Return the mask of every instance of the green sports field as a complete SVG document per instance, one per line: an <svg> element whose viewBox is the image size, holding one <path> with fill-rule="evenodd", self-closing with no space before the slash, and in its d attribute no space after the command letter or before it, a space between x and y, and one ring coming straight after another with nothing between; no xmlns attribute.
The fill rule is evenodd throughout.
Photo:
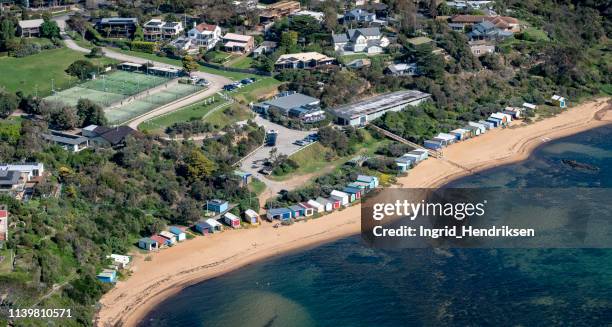
<svg viewBox="0 0 612 327"><path fill-rule="evenodd" d="M138 99L127 102L119 106L106 109L105 112L106 117L111 124L121 124L150 111L184 97L204 89L201 87L184 84L171 84L166 88Z"/></svg>
<svg viewBox="0 0 612 327"><path fill-rule="evenodd" d="M118 71L100 76L94 80L90 80L54 94L46 98L48 100L61 102L67 105L75 106L79 99L88 99L106 107L113 105L128 97L158 86L169 81L169 79L161 77L139 73L134 73L122 71Z"/></svg>

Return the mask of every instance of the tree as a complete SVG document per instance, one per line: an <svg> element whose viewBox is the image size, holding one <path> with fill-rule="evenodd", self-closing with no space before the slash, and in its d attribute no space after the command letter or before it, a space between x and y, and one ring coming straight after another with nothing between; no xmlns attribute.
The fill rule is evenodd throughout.
<svg viewBox="0 0 612 327"><path fill-rule="evenodd" d="M327 4L327 2L326 2L324 10L323 9L324 15L324 27L330 31L335 31L338 25L338 13L334 3Z"/></svg>
<svg viewBox="0 0 612 327"><path fill-rule="evenodd" d="M42 23L42 24L40 28L40 32L41 36L51 39L52 38L58 38L60 35L60 30L56 22L51 20L47 20Z"/></svg>
<svg viewBox="0 0 612 327"><path fill-rule="evenodd" d="M5 118L7 117L18 108L18 99L16 95L12 94L0 89L0 118Z"/></svg>
<svg viewBox="0 0 612 327"><path fill-rule="evenodd" d="M82 122L82 126L97 125L106 125L107 121L102 107L88 99L79 99L77 106L77 114Z"/></svg>
<svg viewBox="0 0 612 327"><path fill-rule="evenodd" d="M82 35L83 40L85 38L85 34L87 30L88 23L86 19L79 13L77 13L69 18L66 22L70 28Z"/></svg>
<svg viewBox="0 0 612 327"><path fill-rule="evenodd" d="M137 26L135 31L134 34L134 40L137 41L143 41L144 39L144 33L142 27L138 26Z"/></svg>
<svg viewBox="0 0 612 327"><path fill-rule="evenodd" d="M295 31L283 31L281 35L281 40L280 44L281 46L286 48L290 53L292 48L293 49L297 46L298 40L298 33Z"/></svg>
<svg viewBox="0 0 612 327"><path fill-rule="evenodd" d="M0 50L5 50L8 48L8 44L11 40L15 38L15 27L12 21L7 18L3 18L0 22Z"/></svg>
<svg viewBox="0 0 612 327"><path fill-rule="evenodd" d="M209 159L199 150L193 149L188 155L185 159L185 166L188 178L193 181L200 180L210 177L216 168L214 163Z"/></svg>
<svg viewBox="0 0 612 327"><path fill-rule="evenodd" d="M197 63L192 56L188 55L187 55L183 58L182 63L184 71L188 74L191 74L191 72L195 71L198 69L198 65Z"/></svg>
<svg viewBox="0 0 612 327"><path fill-rule="evenodd" d="M58 129L65 130L76 128L80 126L81 121L78 116L75 108L67 106L63 106L58 109L55 109L51 111L49 119L49 123Z"/></svg>
<svg viewBox="0 0 612 327"><path fill-rule="evenodd" d="M87 60L82 60L82 59L74 62L66 69L66 73L72 76L74 76L82 80L87 79L88 75L97 72L98 67L91 62Z"/></svg>
<svg viewBox="0 0 612 327"><path fill-rule="evenodd" d="M99 47L93 47L88 55L88 57L93 58L97 58L102 57L103 53L102 49Z"/></svg>

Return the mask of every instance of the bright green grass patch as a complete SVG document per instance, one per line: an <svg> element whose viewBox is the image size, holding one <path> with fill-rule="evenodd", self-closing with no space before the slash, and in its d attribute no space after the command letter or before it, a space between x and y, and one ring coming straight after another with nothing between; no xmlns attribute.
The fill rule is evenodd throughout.
<svg viewBox="0 0 612 327"><path fill-rule="evenodd" d="M266 184L261 181L255 178L254 177L248 187L250 191L254 193L258 196L264 192L266 188Z"/></svg>
<svg viewBox="0 0 612 327"><path fill-rule="evenodd" d="M247 69L251 68L254 61L253 57L248 56L244 56L240 58L235 60L230 63L229 64L230 67L243 69Z"/></svg>
<svg viewBox="0 0 612 327"><path fill-rule="evenodd" d="M339 157L333 157L333 151L318 142L306 147L290 156L290 158L298 164L298 168L288 174L277 176L272 175L267 177L273 180L278 181L286 180L296 176L311 174L321 175L338 168L347 161L356 156L372 156L378 148L385 146L391 142L387 139L376 139L368 132L364 130L364 142L354 146L355 153L351 155ZM331 161L328 157L332 157Z"/></svg>
<svg viewBox="0 0 612 327"><path fill-rule="evenodd" d="M545 31L542 30L534 27L530 27L523 31L523 36L525 40L537 42L538 41L548 41L549 39Z"/></svg>
<svg viewBox="0 0 612 327"><path fill-rule="evenodd" d="M141 124L138 128L142 131L162 131L176 123L185 122L201 119L205 115L213 109L228 102L219 96L212 96L192 105L183 108L177 111L152 119Z"/></svg>
<svg viewBox="0 0 612 327"><path fill-rule="evenodd" d="M0 274L6 274L11 272L12 270L12 263L13 253L11 249L1 249L0 252L0 257L2 257L1 261L0 262Z"/></svg>
<svg viewBox="0 0 612 327"><path fill-rule="evenodd" d="M221 51L211 51L206 54L206 55L210 62L217 64L222 64L231 60L237 55L234 54Z"/></svg>
<svg viewBox="0 0 612 327"><path fill-rule="evenodd" d="M253 83L245 86L239 89L232 94L237 100L246 103L255 102L263 98L268 97L272 93L276 93L277 87L283 83L271 77L257 77L257 80Z"/></svg>
<svg viewBox="0 0 612 327"><path fill-rule="evenodd" d="M86 59L98 64L106 64L115 63L116 61L106 58L89 59L82 53L65 48L46 50L40 53L22 58L6 57L0 57L0 86L5 87L8 91L13 92L20 90L27 94L33 94L37 91L39 96L45 96L51 94L52 79L56 89L66 89L71 85L77 83L76 78L72 77L65 73L65 69L76 60L82 59Z"/></svg>
<svg viewBox="0 0 612 327"><path fill-rule="evenodd" d="M232 105L216 111L206 117L204 121L212 124L215 129L221 129L226 126L231 125L237 122L247 120L252 118L253 114L247 107L236 104Z"/></svg>

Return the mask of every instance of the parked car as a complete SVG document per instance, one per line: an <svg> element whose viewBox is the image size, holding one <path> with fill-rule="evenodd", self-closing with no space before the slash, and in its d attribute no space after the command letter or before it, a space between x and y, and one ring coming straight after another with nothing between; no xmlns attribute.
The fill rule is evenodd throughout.
<svg viewBox="0 0 612 327"><path fill-rule="evenodd" d="M253 83L253 80L248 78L244 78L246 79L243 79L239 82L245 85L247 85Z"/></svg>
<svg viewBox="0 0 612 327"><path fill-rule="evenodd" d="M207 80L205 79L200 79L196 84L200 86L209 86L210 84L211 83Z"/></svg>
<svg viewBox="0 0 612 327"><path fill-rule="evenodd" d="M232 90L237 89L235 88L237 87L232 84L228 84L224 86L223 89L227 91L234 91Z"/></svg>

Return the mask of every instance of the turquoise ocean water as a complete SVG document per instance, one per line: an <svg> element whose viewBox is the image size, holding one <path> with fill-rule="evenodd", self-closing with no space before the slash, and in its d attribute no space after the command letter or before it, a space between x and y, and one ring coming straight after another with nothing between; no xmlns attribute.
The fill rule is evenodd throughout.
<svg viewBox="0 0 612 327"><path fill-rule="evenodd" d="M162 302L141 322L141 326L335 326L610 326L612 322L612 249L459 249L443 250L421 249L383 250L367 248L356 235L308 250L258 263L214 279L187 288L178 294ZM544 144L535 151L527 161L497 168L453 182L451 187L599 187L612 188L612 125ZM562 159L575 160L599 169L575 169L563 163Z"/></svg>

